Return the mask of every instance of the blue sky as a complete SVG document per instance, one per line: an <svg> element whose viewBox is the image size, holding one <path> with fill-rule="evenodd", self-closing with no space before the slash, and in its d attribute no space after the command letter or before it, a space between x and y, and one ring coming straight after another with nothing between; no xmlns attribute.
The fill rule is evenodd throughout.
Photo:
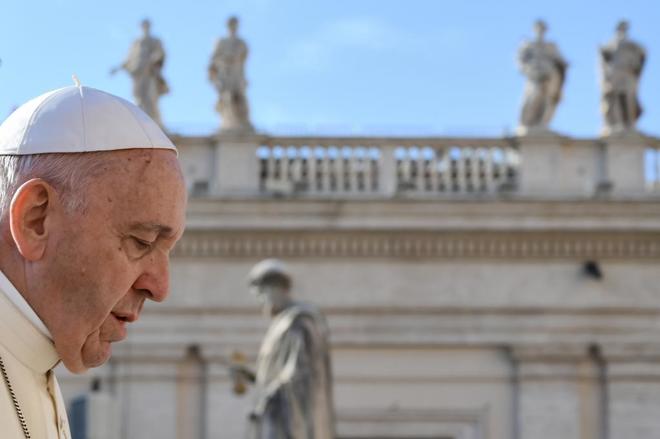
<svg viewBox="0 0 660 439"><path fill-rule="evenodd" d="M247 69L253 123L262 131L284 134L436 135L497 135L515 130L524 81L515 64L516 50L524 39L532 36L532 21L541 17L549 23L548 39L555 41L570 64L564 97L552 125L559 132L580 137L596 137L601 127L597 73L597 47L610 39L619 18L631 20L631 37L646 46L648 58L639 93L645 110L639 125L645 132L660 135L660 3L653 0L456 1L434 0L381 1L363 0L305 1L284 0L162 1L119 0L96 2L76 0L6 1L0 19L0 118L9 113L12 107L47 90L71 84L70 75L75 72L84 83L131 99L130 79L123 73L111 78L107 71L124 59L132 40L139 36L139 21L146 16L153 21L152 33L162 39L168 54L164 73L172 92L160 101L163 120L172 131L193 134L208 134L220 124L214 109L216 95L207 78L206 70L215 39L225 34L225 18L234 13L241 18L240 34L247 40L251 51Z"/></svg>

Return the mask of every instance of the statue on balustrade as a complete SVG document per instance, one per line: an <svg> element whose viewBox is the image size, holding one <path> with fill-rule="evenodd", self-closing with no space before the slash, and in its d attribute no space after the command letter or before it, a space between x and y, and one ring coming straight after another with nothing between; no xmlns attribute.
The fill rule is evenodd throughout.
<svg viewBox="0 0 660 439"><path fill-rule="evenodd" d="M151 22L145 18L141 24L143 35L133 43L126 59L121 65L112 69L110 73L114 75L121 70L126 70L133 80L133 93L136 104L154 120L162 126L161 118L158 103L160 96L169 93L169 88L162 74L165 58L165 53L161 41L150 34Z"/></svg>
<svg viewBox="0 0 660 439"><path fill-rule="evenodd" d="M239 361L242 355L234 356L232 375L234 379L234 391L239 394L245 392L245 382L255 383L256 400L249 422L249 439L334 439L334 417L329 338L329 332L324 318L316 307L292 300L290 292L292 282L290 272L280 260L267 259L254 266L248 277L251 289L263 306L264 313L273 318L258 353L256 374Z"/></svg>
<svg viewBox="0 0 660 439"><path fill-rule="evenodd" d="M244 133L249 133L254 131L249 119L249 108L246 93L247 82L245 78L244 66L248 55L248 46L242 39L237 36L237 31L239 22L237 17L230 17L227 23L229 35L219 40L216 44L208 70L210 80L217 89L219 97L216 109L221 114L221 132Z"/></svg>
<svg viewBox="0 0 660 439"><path fill-rule="evenodd" d="M547 131L550 122L561 99L562 89L565 79L568 64L559 51L555 44L544 39L547 28L546 23L540 20L535 23L534 28L537 37L532 41L525 42L519 50L518 59L520 70L527 77L521 114L519 130L521 134Z"/></svg>
<svg viewBox="0 0 660 439"><path fill-rule="evenodd" d="M629 25L626 21L622 21L617 25L615 37L608 43L600 48L600 52L602 87L602 103L601 107L604 118L604 134L619 133L635 129L636 122L642 113L642 108L638 99L638 89L640 77L645 61L645 52L642 46L632 41L627 37Z"/></svg>

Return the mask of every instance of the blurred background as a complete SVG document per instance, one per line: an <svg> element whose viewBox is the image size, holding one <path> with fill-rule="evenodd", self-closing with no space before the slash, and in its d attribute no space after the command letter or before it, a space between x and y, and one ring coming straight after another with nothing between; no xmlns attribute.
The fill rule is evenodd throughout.
<svg viewBox="0 0 660 439"><path fill-rule="evenodd" d="M327 317L331 331L337 435L339 439L620 439L660 437L660 144L660 41L657 30L660 7L653 1L369 1L133 1L93 2L55 0L5 3L0 23L0 119L26 100L50 89L70 85L74 72L83 83L134 100L131 78L124 71L110 77L109 71L124 62L145 18L151 19L151 33L162 41L166 55L161 74L171 90L159 99L162 123L177 145L190 194L186 232L172 256L172 291L167 303L149 305L107 364L80 377L58 370L63 391L69 403L74 438L243 438L254 394L235 395L230 368L235 357L252 365L269 322L248 290L247 273L257 261L274 256L287 262L292 272L294 297L317 304ZM644 111L639 120L620 130L604 130L599 47L611 41L622 18L630 22L628 37L646 50L637 93ZM561 99L549 124L538 131L519 129L527 79L518 69L519 47L535 38L533 26L538 18L547 22L546 40L554 42L568 65ZM232 130L215 110L218 94L207 72L216 41L227 35L226 21L233 14L239 18L238 36L250 47L245 67L248 118L255 129Z"/></svg>

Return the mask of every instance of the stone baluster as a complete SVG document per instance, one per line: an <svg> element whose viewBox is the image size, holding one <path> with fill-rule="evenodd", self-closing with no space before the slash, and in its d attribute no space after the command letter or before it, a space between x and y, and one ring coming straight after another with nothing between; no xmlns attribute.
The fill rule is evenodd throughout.
<svg viewBox="0 0 660 439"><path fill-rule="evenodd" d="M379 176L379 191L382 196L387 197L391 197L395 195L397 191L397 160L395 156L396 145L392 144L383 144L380 151Z"/></svg>
<svg viewBox="0 0 660 439"><path fill-rule="evenodd" d="M348 150L350 151L349 160L349 191L354 194L359 192L359 180L360 164L360 160L357 154L357 147L352 147Z"/></svg>
<svg viewBox="0 0 660 439"><path fill-rule="evenodd" d="M328 151L326 147L320 146L316 146L317 166L316 164L317 172L317 181L320 192L330 192L329 171L329 162Z"/></svg>
<svg viewBox="0 0 660 439"><path fill-rule="evenodd" d="M441 156L442 164L442 170L441 179L444 193L451 193L452 184L451 171L452 171L451 158L449 152L449 148L444 147L441 151L442 157Z"/></svg>
<svg viewBox="0 0 660 439"><path fill-rule="evenodd" d="M486 191L490 193L496 192L495 191L496 186L494 178L494 168L493 164L494 160L494 154L495 148L490 147L486 147L483 151L484 169L484 175Z"/></svg>
<svg viewBox="0 0 660 439"><path fill-rule="evenodd" d="M430 159L430 177L431 193L437 193L438 191L441 177L439 171L440 160L439 162L438 152L434 149L432 149L432 156Z"/></svg>

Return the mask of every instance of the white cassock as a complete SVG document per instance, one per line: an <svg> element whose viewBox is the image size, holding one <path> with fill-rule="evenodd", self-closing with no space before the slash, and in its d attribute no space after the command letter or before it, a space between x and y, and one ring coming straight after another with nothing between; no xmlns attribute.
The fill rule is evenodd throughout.
<svg viewBox="0 0 660 439"><path fill-rule="evenodd" d="M65 407L53 369L60 360L47 330L36 314L9 281L4 274L0 272L0 356L4 365L6 374L24 418L31 439L71 439ZM5 439L25 439L25 435L13 400L4 377L0 374L0 438Z"/></svg>

